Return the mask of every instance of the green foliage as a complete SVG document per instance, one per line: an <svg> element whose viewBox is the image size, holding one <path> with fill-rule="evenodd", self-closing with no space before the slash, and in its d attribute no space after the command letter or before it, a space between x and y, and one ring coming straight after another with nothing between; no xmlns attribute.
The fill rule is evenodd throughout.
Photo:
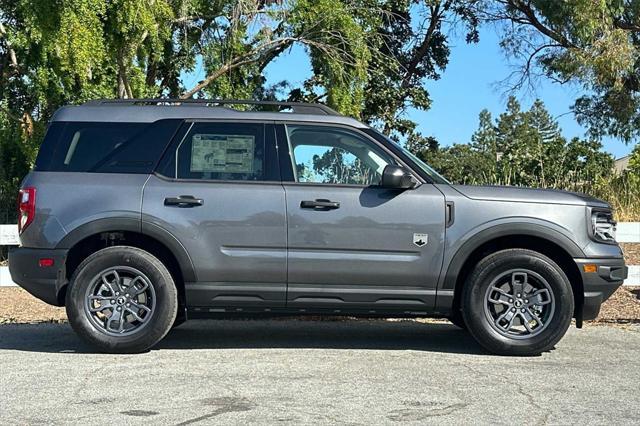
<svg viewBox="0 0 640 426"><path fill-rule="evenodd" d="M406 118L406 114L411 108L425 110L430 109L431 101L425 83L429 80L438 80L447 67L450 53L449 42L450 30L464 31L468 43L478 42L478 18L476 8L479 0L418 1L388 0L379 2L384 13L370 24L372 28L368 42L371 50L372 56L368 70L369 77L365 90L363 119L377 126L395 139L408 138L415 133L416 123Z"/></svg>
<svg viewBox="0 0 640 426"><path fill-rule="evenodd" d="M364 86L367 80L367 68L371 55L366 40L366 30L357 22L353 12L357 6L350 6L334 0L298 0L289 19L292 34L300 34L309 39L308 46L315 83L320 83L326 94L327 103L344 114L359 117L364 97ZM330 45L338 49L329 49Z"/></svg>
<svg viewBox="0 0 640 426"><path fill-rule="evenodd" d="M340 148L330 148L321 155L315 155L312 159L312 164L313 172L316 177L321 177L320 182L342 184L368 185L373 182L374 178L372 169L359 159L352 154Z"/></svg>
<svg viewBox="0 0 640 426"><path fill-rule="evenodd" d="M32 164L48 120L58 107L97 98L174 97L257 98L320 101L347 115L358 117L408 145L455 181L527 185L598 191L609 177L611 157L601 152L599 142L577 139L567 141L540 101L527 112L512 98L505 112L495 119L485 110L480 116L480 125L470 144L439 148L436 140L417 133L416 123L406 117L409 109L429 109L431 102L425 82L439 79L449 62L449 33L462 30L468 43L478 42L478 26L481 18L514 24L503 27L502 47L522 62L525 77L535 65L550 79L581 82L590 94L579 99L574 107L579 120L590 126L593 136L610 134L629 140L640 134L640 59L638 52L640 25L640 0L498 0L0 0L0 207L11 206L19 182ZM304 47L312 63L312 76L296 88L286 81L266 88L263 69L295 45ZM195 71L200 62L207 77L193 87L183 87L181 76ZM309 173L333 173L330 158L318 157ZM617 183L622 193L635 185L630 173ZM634 154L632 170L639 169L638 153Z"/></svg>
<svg viewBox="0 0 640 426"><path fill-rule="evenodd" d="M55 110L62 105L78 103L97 98L158 96L169 83L169 79L159 84L152 71L165 66L166 50L173 51L172 39L174 32L170 24L174 14L173 6L178 2L171 0L0 0L0 213L7 210L13 215L18 184L31 166L49 119Z"/></svg>
<svg viewBox="0 0 640 426"><path fill-rule="evenodd" d="M522 111L515 98L510 98L505 112L494 121L488 111L481 111L479 118L479 126L470 144L458 144L441 149L435 140L428 138L413 138L407 147L454 183L489 185L516 185L567 190L586 193L609 202L614 209L617 219L621 221L636 221L640 219L640 144L635 147L630 158L629 169L619 174L613 172L613 159L611 155L602 151L601 142L576 138L569 140L563 137L556 121L549 115L541 101L536 101L528 111Z"/></svg>
<svg viewBox="0 0 640 426"><path fill-rule="evenodd" d="M478 131L474 133L471 144L458 144L443 149L431 147L426 149L414 144L411 148L422 158L455 183L480 184L496 184L555 188L586 192L592 191L598 179L606 178L612 174L613 158L608 154L601 151L602 147L600 142L575 138L569 141L562 136L557 122L551 117L541 101L536 101L528 111L522 111L519 104L514 98L510 98L507 105L507 110L493 122L489 111L481 111Z"/></svg>
<svg viewBox="0 0 640 426"><path fill-rule="evenodd" d="M533 69L538 68L544 76L560 83L573 82L581 84L587 94L577 99L573 109L580 123L589 127L592 136L612 135L628 142L640 135L640 8L640 0L530 0L506 0L502 1L486 0L483 5L483 17L488 20L501 22L502 38L501 44L507 54L521 64L521 73L512 86L519 88L528 83L537 74Z"/></svg>
<svg viewBox="0 0 640 426"><path fill-rule="evenodd" d="M626 171L621 174L616 174L596 179L594 184L590 191L590 195L605 200L610 203L614 211L617 221L638 221L640 218L640 175L631 171Z"/></svg>
<svg viewBox="0 0 640 426"><path fill-rule="evenodd" d="M628 170L634 174L640 176L640 144L637 144L634 148L630 156L629 161Z"/></svg>
<svg viewBox="0 0 640 426"><path fill-rule="evenodd" d="M296 42L307 49L313 66L313 79L305 84L305 89L324 97L325 102L344 114L360 117L364 102L370 61L374 44L369 43L382 13L374 1L307 0L277 1L249 0L0 0L0 110L2 126L0 136L2 154L0 174L3 208L8 197L13 198L20 180L33 163L46 123L58 107L97 98L126 98L198 96L221 98L253 98L274 97L287 83L271 88L264 87L263 69ZM199 57L202 61L207 78L193 88L182 87L181 75L194 71Z"/></svg>
<svg viewBox="0 0 640 426"><path fill-rule="evenodd" d="M0 111L0 223L4 223L8 220L12 221L16 220L16 205L17 189L23 176L28 172L31 166L30 160L33 155L34 147L26 142L23 127L19 121L9 118L6 112ZM20 139L21 143L15 143L16 138Z"/></svg>
<svg viewBox="0 0 640 426"><path fill-rule="evenodd" d="M280 1L248 0L0 0L0 99L9 119L31 128L22 139L13 134L13 143L35 146L39 143L37 128L42 128L58 107L97 98L109 98L202 96L221 98L275 98L289 88L288 99L322 101L344 114L358 117L383 128L398 137L414 134L416 125L405 117L407 107L427 109L431 104L424 83L427 79L437 79L448 63L448 37L443 28L444 22L456 22L447 28L466 27L468 42L478 41L478 20L473 7L480 0L302 0ZM273 87L265 87L264 68L295 44L304 46L311 60L313 76L300 87L290 87L285 81ZM207 77L193 88L182 87L181 75L194 71L200 57ZM27 163L32 163L35 149L28 149Z"/></svg>

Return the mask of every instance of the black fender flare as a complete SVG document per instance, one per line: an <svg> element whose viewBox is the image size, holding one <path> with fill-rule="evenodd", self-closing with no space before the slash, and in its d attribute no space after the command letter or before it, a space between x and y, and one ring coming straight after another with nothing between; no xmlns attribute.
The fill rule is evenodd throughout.
<svg viewBox="0 0 640 426"><path fill-rule="evenodd" d="M124 217L119 218L107 218L97 219L78 226L68 233L57 245L55 249L70 249L81 241L93 235L105 232L112 232L125 231L137 233L147 236L156 240L169 249L175 257L181 270L183 278L185 282L193 282L197 281L194 265L186 249L175 236L162 228L152 224L146 224L143 228L140 218Z"/></svg>
<svg viewBox="0 0 640 426"><path fill-rule="evenodd" d="M510 222L495 225L485 229L474 235L459 248L453 256L448 264L443 266L447 271L442 275L438 288L438 307L442 307L446 306L448 302L453 302L453 293L455 289L458 276L468 258L477 248L490 241L499 238L513 236L531 236L546 240L558 246L567 252L571 257L576 258L584 257L585 255L581 248L571 239L563 233L548 226L536 223L518 222Z"/></svg>

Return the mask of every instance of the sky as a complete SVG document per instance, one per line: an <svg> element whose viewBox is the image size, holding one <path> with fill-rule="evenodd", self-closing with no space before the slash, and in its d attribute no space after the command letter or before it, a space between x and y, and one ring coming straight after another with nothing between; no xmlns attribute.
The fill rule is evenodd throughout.
<svg viewBox="0 0 640 426"><path fill-rule="evenodd" d="M513 70L500 49L496 32L490 28L486 27L481 30L479 43L469 45L464 40L463 35L451 37L449 64L439 80L427 80L425 84L432 100L432 107L427 111L410 111L409 118L417 122L419 131L426 136L434 136L443 147L456 143L468 143L478 126L478 116L481 110L487 108L496 117L505 110L508 95L499 83L509 76ZM545 104L551 115L557 119L564 135L567 139L585 136L586 130L577 123L570 109L575 99L581 95L581 87L556 84L542 78L533 90L524 90L513 94L521 103L523 109L528 109L536 98L540 98ZM281 55L264 69L268 85L286 80L294 87L298 86L311 74L309 59L302 47L296 46ZM630 154L633 144L627 145L616 139L608 138L603 140L604 150L618 158ZM201 64L192 75L184 76L185 86L190 87L203 77Z"/></svg>

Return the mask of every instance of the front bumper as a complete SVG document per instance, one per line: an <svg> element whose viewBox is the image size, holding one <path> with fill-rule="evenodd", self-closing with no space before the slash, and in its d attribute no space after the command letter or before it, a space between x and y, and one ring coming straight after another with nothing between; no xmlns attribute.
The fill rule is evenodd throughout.
<svg viewBox="0 0 640 426"><path fill-rule="evenodd" d="M590 258L578 259L574 259L582 277L584 292L584 297L581 309L576 315L577 321L595 319L598 315L600 310L601 304L605 301L621 286L628 275L628 269L624 262L624 258L608 258L596 259ZM596 272L585 272L585 265L596 265Z"/></svg>
<svg viewBox="0 0 640 426"><path fill-rule="evenodd" d="M31 294L41 300L51 305L60 306L64 305L64 300L60 300L61 296L60 291L67 283L65 264L67 253L67 249L36 249L20 247L9 250L9 268L12 280ZM39 259L53 259L53 265L49 267L43 267L39 266Z"/></svg>

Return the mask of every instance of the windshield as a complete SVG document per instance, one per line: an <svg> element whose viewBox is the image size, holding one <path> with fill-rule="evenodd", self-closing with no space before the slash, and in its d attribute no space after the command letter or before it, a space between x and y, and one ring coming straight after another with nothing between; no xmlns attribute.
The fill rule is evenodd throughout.
<svg viewBox="0 0 640 426"><path fill-rule="evenodd" d="M429 176L434 183L443 184L451 184L449 181L424 162L419 158L412 153L407 149L399 144L395 142L380 132L374 129L369 129L376 135L383 138L393 144L401 150L406 156L410 158L415 165L423 172Z"/></svg>
<svg viewBox="0 0 640 426"><path fill-rule="evenodd" d="M451 184L448 180L441 175L427 164L404 147L400 145L400 147L404 154L411 158L416 165L424 172L430 176L434 182L434 183L438 183Z"/></svg>

